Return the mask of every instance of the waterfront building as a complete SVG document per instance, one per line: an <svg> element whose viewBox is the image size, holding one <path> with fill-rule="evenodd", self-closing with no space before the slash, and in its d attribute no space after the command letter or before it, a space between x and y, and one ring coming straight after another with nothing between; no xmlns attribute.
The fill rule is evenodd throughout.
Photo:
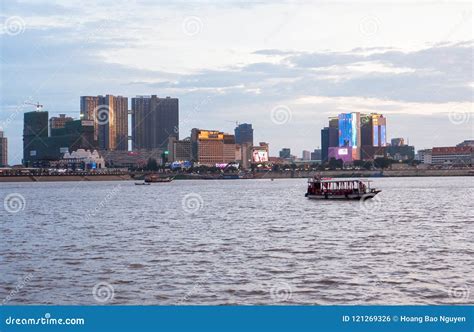
<svg viewBox="0 0 474 332"><path fill-rule="evenodd" d="M215 130L206 130L194 128L191 134L191 147L193 159L196 162L202 165L210 166L214 166L217 164L230 163L235 161L236 147L235 140L235 136Z"/></svg>
<svg viewBox="0 0 474 332"><path fill-rule="evenodd" d="M90 151L83 149L78 149L78 150L70 152L72 153L66 152L58 164L64 168L71 169L75 170L80 169L86 170L101 169L105 168L105 160L100 155L97 150Z"/></svg>
<svg viewBox="0 0 474 332"><path fill-rule="evenodd" d="M391 158L392 159L400 161L407 160L414 160L415 158L415 147L403 143L406 141L402 138L397 138L391 141L397 145L391 145L387 146L386 151L387 157Z"/></svg>
<svg viewBox="0 0 474 332"><path fill-rule="evenodd" d="M303 150L302 153L302 160L309 161L307 160L311 160L311 152L307 150Z"/></svg>
<svg viewBox="0 0 474 332"><path fill-rule="evenodd" d="M115 151L115 150L124 151L128 150L128 97L108 95L100 96L80 96L80 107L81 119L94 121L94 139L97 140L101 149Z"/></svg>
<svg viewBox="0 0 474 332"><path fill-rule="evenodd" d="M4 132L2 131L0 131L0 167L7 167L8 165L8 141L7 137L4 136Z"/></svg>
<svg viewBox="0 0 474 332"><path fill-rule="evenodd" d="M178 162L191 161L192 159L191 139L189 137L182 140L178 140L173 135L169 140L168 152L169 150L168 158L170 162Z"/></svg>
<svg viewBox="0 0 474 332"><path fill-rule="evenodd" d="M133 150L142 149L162 149L164 150L168 148L169 140L172 136L179 140L179 103L178 98L159 98L155 95L150 96L138 96L132 99L132 146Z"/></svg>
<svg viewBox="0 0 474 332"><path fill-rule="evenodd" d="M401 146L405 145L405 141L404 138L392 138L391 141L391 146Z"/></svg>
<svg viewBox="0 0 474 332"><path fill-rule="evenodd" d="M464 140L464 141L456 145L457 147L461 147L468 146L474 147L474 140Z"/></svg>
<svg viewBox="0 0 474 332"><path fill-rule="evenodd" d="M48 167L50 162L60 160L66 152L73 151L80 149L98 149L98 143L94 138L94 120L80 120L66 121L63 128L52 128L50 137L48 134L48 112L37 112L29 112L24 114L23 149L23 163L28 166Z"/></svg>
<svg viewBox="0 0 474 332"><path fill-rule="evenodd" d="M361 137L360 126L360 112L353 112L351 113L342 113L338 115L339 122L338 123L339 132L338 139L339 142L338 147L343 148L342 152L350 151L350 155L346 158L348 162L355 160L360 160Z"/></svg>
<svg viewBox="0 0 474 332"><path fill-rule="evenodd" d="M422 149L424 150L419 150L414 158L424 164L428 164L428 165L432 163L432 149Z"/></svg>
<svg viewBox="0 0 474 332"><path fill-rule="evenodd" d="M100 155L102 155L108 168L142 168L146 167L149 159L153 159L156 160L158 164L164 164L162 159L164 150L160 149L140 149L142 150L128 151L99 151Z"/></svg>
<svg viewBox="0 0 474 332"><path fill-rule="evenodd" d="M23 140L23 163L28 166L30 162L38 160L43 157L42 152L47 147L48 129L48 111L33 111L24 113Z"/></svg>
<svg viewBox="0 0 474 332"><path fill-rule="evenodd" d="M330 127L324 127L321 131L321 162L326 162L329 160L328 156L330 147L338 147L338 128L336 124L338 119L330 119Z"/></svg>
<svg viewBox="0 0 474 332"><path fill-rule="evenodd" d="M322 154L321 151L323 150L319 149L314 149L314 150L311 154L311 160L314 161L321 161Z"/></svg>
<svg viewBox="0 0 474 332"><path fill-rule="evenodd" d="M75 120L71 117L67 117L66 114L59 114L59 116L57 117L51 117L49 121L50 125L50 129L64 128L66 123Z"/></svg>
<svg viewBox="0 0 474 332"><path fill-rule="evenodd" d="M254 131L252 127L252 124L242 123L244 124L239 124L235 129L234 131L235 135L235 143L240 145L243 144L250 143L253 147L253 135Z"/></svg>
<svg viewBox="0 0 474 332"><path fill-rule="evenodd" d="M361 138L361 154L360 156L362 160L373 160L376 158L385 156L386 138L386 119L383 115L376 113L369 114L361 114L360 118Z"/></svg>
<svg viewBox="0 0 474 332"><path fill-rule="evenodd" d="M454 147L433 147L432 152L432 165L460 166L472 166L474 163L474 146L456 146Z"/></svg>
<svg viewBox="0 0 474 332"><path fill-rule="evenodd" d="M224 134L223 139L223 163L226 163L235 162L236 158L236 143L235 136L230 134Z"/></svg>
<svg viewBox="0 0 474 332"><path fill-rule="evenodd" d="M239 161L243 169L249 169L250 165L253 161L253 144L249 142L250 143L244 143L236 146L240 148L240 157L235 159L237 160L235 161ZM238 153L237 150L236 153Z"/></svg>
<svg viewBox="0 0 474 332"><path fill-rule="evenodd" d="M282 148L282 149L279 153L279 157L285 159L290 159L291 157L291 149L289 148Z"/></svg>

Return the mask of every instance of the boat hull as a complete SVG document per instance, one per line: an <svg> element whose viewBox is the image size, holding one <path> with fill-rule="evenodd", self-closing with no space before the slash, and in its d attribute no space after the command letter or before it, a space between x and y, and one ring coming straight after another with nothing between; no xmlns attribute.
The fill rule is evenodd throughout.
<svg viewBox="0 0 474 332"><path fill-rule="evenodd" d="M362 194L356 193L352 194L342 195L330 195L332 194L322 195L306 194L305 196L309 199L330 200L364 200L371 199L377 195L380 191L369 192L371 193Z"/></svg>

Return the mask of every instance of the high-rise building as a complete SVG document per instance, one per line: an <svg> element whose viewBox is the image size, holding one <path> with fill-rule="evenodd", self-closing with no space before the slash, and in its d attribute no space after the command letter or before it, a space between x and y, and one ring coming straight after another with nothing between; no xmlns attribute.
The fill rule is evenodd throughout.
<svg viewBox="0 0 474 332"><path fill-rule="evenodd" d="M339 147L343 149L343 153L351 153L348 159L355 160L359 160L360 158L361 139L360 124L360 113L356 112L350 113L341 113L338 117L339 121L338 125L339 135Z"/></svg>
<svg viewBox="0 0 474 332"><path fill-rule="evenodd" d="M244 124L239 124L235 129L234 131L235 135L235 143L238 144L242 144L249 143L253 145L253 129L251 124L243 123Z"/></svg>
<svg viewBox="0 0 474 332"><path fill-rule="evenodd" d="M335 123L337 119L331 119L330 122L330 126L328 127L324 127L321 131L321 162L327 162L329 159L329 148L338 146L338 128L335 124Z"/></svg>
<svg viewBox="0 0 474 332"><path fill-rule="evenodd" d="M383 115L375 113L369 114L361 114L361 126L360 124L361 132L361 159L366 160L372 160L378 157L381 157L385 155L386 139L386 119Z"/></svg>
<svg viewBox="0 0 474 332"><path fill-rule="evenodd" d="M317 161L321 161L321 149L314 149L314 150L311 154L311 160Z"/></svg>
<svg viewBox="0 0 474 332"><path fill-rule="evenodd" d="M67 152L71 152L80 149L97 150L98 144L94 137L94 120L75 120L65 122L64 127L51 129L51 136L48 136L48 112L36 111L25 113L24 116L23 144L23 163L28 166L43 166L47 167L50 162L59 160Z"/></svg>
<svg viewBox="0 0 474 332"><path fill-rule="evenodd" d="M205 130L194 128L191 134L191 147L193 159L196 162L203 165L214 166L218 164L235 162L236 158L236 147L234 135L226 134L222 132L214 130Z"/></svg>
<svg viewBox="0 0 474 332"><path fill-rule="evenodd" d="M189 137L182 140L178 140L173 135L169 140L169 144L168 149L169 153L168 157L170 162L179 161L177 162L192 161L191 141Z"/></svg>
<svg viewBox="0 0 474 332"><path fill-rule="evenodd" d="M279 157L285 159L290 159L291 157L291 149L289 148L282 148L282 149L279 153Z"/></svg>
<svg viewBox="0 0 474 332"><path fill-rule="evenodd" d="M303 150L302 153L302 160L311 160L311 152L307 150Z"/></svg>
<svg viewBox="0 0 474 332"><path fill-rule="evenodd" d="M0 131L0 167L4 167L8 166L8 139L4 136L4 132L2 131Z"/></svg>
<svg viewBox="0 0 474 332"><path fill-rule="evenodd" d="M72 117L67 117L66 114L60 114L59 117L51 117L49 121L50 121L50 129L64 128L66 123L74 120Z"/></svg>
<svg viewBox="0 0 474 332"><path fill-rule="evenodd" d="M158 148L163 149L167 149L170 137L174 137L179 140L179 103L177 98L159 98L155 95L150 96L140 96L132 99L132 146L134 150L139 149L153 149Z"/></svg>
<svg viewBox="0 0 474 332"><path fill-rule="evenodd" d="M128 98L120 96L106 95L104 96L81 96L80 101L81 120L94 120L94 131L95 139L98 140L100 149L113 151L117 150L122 151L128 151Z"/></svg>
<svg viewBox="0 0 474 332"><path fill-rule="evenodd" d="M41 154L40 152L47 148L48 128L48 111L34 111L30 112L24 113L23 143L23 163L28 166L30 162L42 158Z"/></svg>

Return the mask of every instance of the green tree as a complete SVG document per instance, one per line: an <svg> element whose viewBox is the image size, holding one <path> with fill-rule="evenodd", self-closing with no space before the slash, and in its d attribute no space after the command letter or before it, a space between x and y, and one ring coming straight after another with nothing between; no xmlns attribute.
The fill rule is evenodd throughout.
<svg viewBox="0 0 474 332"><path fill-rule="evenodd" d="M158 164L156 160L152 158L149 158L147 164L146 169L150 171L157 171L159 169Z"/></svg>

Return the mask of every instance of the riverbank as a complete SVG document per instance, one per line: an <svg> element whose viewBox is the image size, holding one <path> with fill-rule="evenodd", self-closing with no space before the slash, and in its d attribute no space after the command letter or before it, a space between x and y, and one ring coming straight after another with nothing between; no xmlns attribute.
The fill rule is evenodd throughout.
<svg viewBox="0 0 474 332"><path fill-rule="evenodd" d="M272 178L276 179L291 178L307 178L312 177L317 174L323 177L344 178L352 178L393 177L429 177L462 176L474 176L474 169L449 169L448 170L424 169L389 170L379 171L357 170L348 170L326 171L319 172L311 171L306 172L302 171L272 172L257 172L253 174L249 174L244 177L246 179L253 179ZM119 175L115 174L105 175L107 174L94 175L44 175L38 176L28 175L0 176L0 182L51 182L74 181L114 181L143 180L142 176L134 176L134 174L123 174ZM172 176L177 180L187 180L191 179L206 180L212 180L223 179L220 175L204 174L163 174L164 177Z"/></svg>
<svg viewBox="0 0 474 332"><path fill-rule="evenodd" d="M58 175L24 176L4 176L0 177L0 182L56 182L83 181L113 181L130 180L133 178L127 174L125 175Z"/></svg>

